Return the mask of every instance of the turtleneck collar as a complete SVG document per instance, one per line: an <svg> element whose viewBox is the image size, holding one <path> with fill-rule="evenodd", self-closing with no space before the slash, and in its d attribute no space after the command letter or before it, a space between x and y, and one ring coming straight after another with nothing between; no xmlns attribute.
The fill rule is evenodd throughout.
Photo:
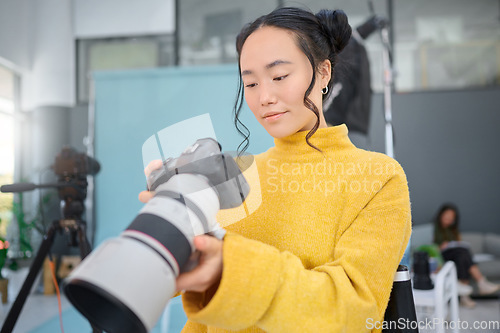
<svg viewBox="0 0 500 333"><path fill-rule="evenodd" d="M356 147L351 142L348 136L348 130L346 124L340 124L342 125L318 129L309 140L310 143L324 152L329 151L334 151L343 149ZM287 153L302 154L317 153L319 152L307 144L306 140L306 136L309 131L301 131L286 137L274 139L275 147L275 152L280 153L280 152Z"/></svg>

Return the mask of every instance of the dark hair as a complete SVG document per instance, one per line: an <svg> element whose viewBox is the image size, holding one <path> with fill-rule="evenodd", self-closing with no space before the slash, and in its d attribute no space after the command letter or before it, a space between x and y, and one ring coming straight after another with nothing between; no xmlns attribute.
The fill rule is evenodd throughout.
<svg viewBox="0 0 500 333"><path fill-rule="evenodd" d="M299 8L289 7L281 7L266 15L260 17L243 27L236 39L236 47L238 55L239 80L237 96L234 108L234 122L237 130L244 138L243 142L239 145L238 150L242 153L248 148L250 131L239 119L244 97L243 83L241 77L240 57L243 46L246 40L253 32L262 27L269 26L285 29L293 32L298 46L307 57L313 69L313 74L311 82L304 96L304 105L316 115L317 119L316 123L306 136L306 143L315 149L320 150L309 142L309 138L315 133L319 126L319 109L308 97L315 83L317 66L326 59L331 61L332 74L338 55L348 43L351 36L351 29L346 14L341 10L321 10L315 15L311 12ZM333 80L328 83L328 92L332 92ZM324 94L323 100L327 98L329 94Z"/></svg>
<svg viewBox="0 0 500 333"><path fill-rule="evenodd" d="M454 211L455 215L455 219L453 224L448 228L453 234L458 241L460 238L458 227L459 225L459 214L457 206L452 203L445 203L439 209L437 215L436 213L434 224L435 222L435 239L437 235L438 234L443 235L444 233L445 232L441 222L442 215L443 215L445 211L450 210Z"/></svg>

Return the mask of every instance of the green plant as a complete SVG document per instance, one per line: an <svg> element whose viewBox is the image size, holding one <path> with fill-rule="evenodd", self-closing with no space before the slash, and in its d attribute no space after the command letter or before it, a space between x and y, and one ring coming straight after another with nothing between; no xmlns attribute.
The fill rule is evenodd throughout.
<svg viewBox="0 0 500 333"><path fill-rule="evenodd" d="M2 269L4 266L6 261L9 244L5 239L1 238L0 239L0 279L4 279L4 277L2 275ZM0 222L1 224L1 219Z"/></svg>
<svg viewBox="0 0 500 333"><path fill-rule="evenodd" d="M2 223L0 223L0 237L5 237L7 227L10 222L12 218L13 197L13 193L2 193L0 196L0 220L2 220ZM4 175L0 175L0 184L7 183L11 180Z"/></svg>
<svg viewBox="0 0 500 333"><path fill-rule="evenodd" d="M31 237L32 229L34 229L42 235L44 234L44 208L50 205L54 196L54 192L49 192L41 197L40 202L37 206L36 212L33 217L28 220L25 211L23 196L23 193L17 193L17 200L14 200L12 208L13 214L18 225L19 233L19 252L23 258L32 256L33 251L33 247L31 243Z"/></svg>
<svg viewBox="0 0 500 333"><path fill-rule="evenodd" d="M32 253L33 249L30 242L31 240L30 234L31 230L32 222L26 222L25 219L24 206L23 193L18 193L18 197L17 201L14 201L13 206L13 213L17 222L19 230L19 250L21 254L25 257L30 256L30 253Z"/></svg>

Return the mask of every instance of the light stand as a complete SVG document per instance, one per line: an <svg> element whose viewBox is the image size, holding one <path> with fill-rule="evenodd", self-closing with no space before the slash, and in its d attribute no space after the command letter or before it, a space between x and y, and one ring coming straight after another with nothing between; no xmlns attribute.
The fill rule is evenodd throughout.
<svg viewBox="0 0 500 333"><path fill-rule="evenodd" d="M389 30L387 25L380 27L380 33L383 46L383 51L382 55L383 59L384 87L384 107L385 129L385 149L386 153L389 157L394 158L394 148L392 118L392 93L393 75L392 60L389 36Z"/></svg>
<svg viewBox="0 0 500 333"><path fill-rule="evenodd" d="M385 152L389 157L394 158L394 139L392 121L392 93L393 75L394 73L392 65L392 57L391 46L389 36L389 22L386 20L376 16L373 3L373 0L368 0L368 6L370 11L374 18L376 18L375 23L376 28L379 30L383 47L383 51L382 55L383 59L384 89L384 107L385 129Z"/></svg>
<svg viewBox="0 0 500 333"><path fill-rule="evenodd" d="M394 135L392 121L392 88L394 75L393 60L389 35L389 22L381 20L378 26L380 33L383 49L382 57L383 59L384 87L384 108L385 130L385 151L388 156L395 159L394 148ZM409 259L411 239L410 240L405 251L401 264L410 267L410 257ZM373 0L368 0L368 5L371 13L375 15Z"/></svg>

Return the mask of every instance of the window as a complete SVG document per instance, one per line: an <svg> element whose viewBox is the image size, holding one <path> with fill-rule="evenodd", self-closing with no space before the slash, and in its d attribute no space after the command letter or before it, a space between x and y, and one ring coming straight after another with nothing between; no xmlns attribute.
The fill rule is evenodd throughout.
<svg viewBox="0 0 500 333"><path fill-rule="evenodd" d="M14 124L15 94L16 78L15 74L7 68L0 65L0 185L14 183ZM0 196L0 237L5 237L7 227L12 218L13 195L9 193L8 194L2 193Z"/></svg>
<svg viewBox="0 0 500 333"><path fill-rule="evenodd" d="M349 21L354 28L362 23L371 16L370 10L366 2L355 2L348 0L340 0L333 2L329 0L275 1L248 1L220 0L207 2L200 0L183 0L180 4L180 65L201 65L227 63L235 63L237 56L235 46L236 37L243 25L255 19L259 16L270 12L279 6L296 6L316 12L322 9L343 9L349 17ZM383 90L382 45L378 34L374 34L365 40L365 45L371 64L371 74L372 88L379 91ZM387 16L386 1L375 1L375 10L378 15Z"/></svg>
<svg viewBox="0 0 500 333"><path fill-rule="evenodd" d="M184 0L178 2L180 6L179 11L180 65L203 65L227 63L236 63L237 54L235 45L236 37L243 25L261 15L267 14L278 6L278 1L257 0L253 1L233 0L213 0L209 1L199 0Z"/></svg>
<svg viewBox="0 0 500 333"><path fill-rule="evenodd" d="M460 89L469 87L500 85L500 2L490 0L477 0L473 1L459 0L421 0L417 1L407 0L394 1L395 63L398 73L396 80L396 89L402 91L442 89Z"/></svg>
<svg viewBox="0 0 500 333"><path fill-rule="evenodd" d="M400 91L443 89L461 89L469 87L500 85L500 2L491 0L478 0L474 1L460 0L391 0L372 0L376 14L392 20L393 51L395 75L395 88ZM304 7L316 12L322 9L343 9L347 14L351 25L354 29L372 15L368 1L332 0L285 0L269 1L215 0L208 2L201 0L179 0L180 65L204 65L236 62L235 37L244 24L275 9L278 5ZM375 32L365 40L365 47L370 61L371 85L373 90L379 92L383 90L383 66L382 62L383 46L379 34Z"/></svg>
<svg viewBox="0 0 500 333"><path fill-rule="evenodd" d="M89 80L92 71L105 70L149 68L168 66L174 65L174 49L173 36L169 35L164 35L160 36L150 36L110 38L102 39L81 39L77 41L77 89L78 103L84 103L88 102L89 96Z"/></svg>

